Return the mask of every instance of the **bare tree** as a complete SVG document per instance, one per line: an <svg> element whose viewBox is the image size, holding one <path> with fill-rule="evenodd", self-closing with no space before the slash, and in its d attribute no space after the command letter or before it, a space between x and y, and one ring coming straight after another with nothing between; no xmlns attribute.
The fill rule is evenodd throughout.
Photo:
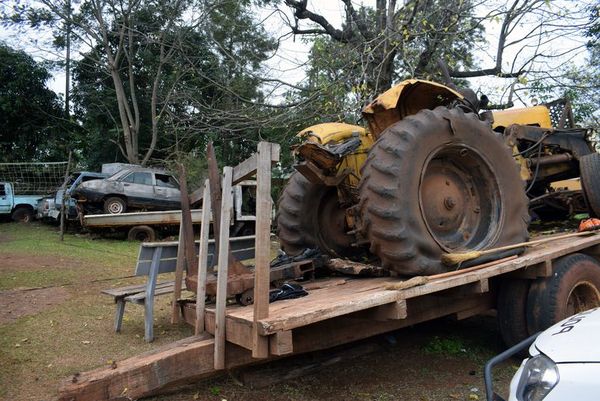
<svg viewBox="0 0 600 401"><path fill-rule="evenodd" d="M431 77L437 59L442 57L450 67L450 75L455 78L467 78L487 76L514 78L530 73L539 73L552 70L556 65L552 60L569 58L583 50L583 44L572 43L569 48L564 42L577 37L589 24L586 11L593 1L501 0L494 2L473 0L459 1L407 0L400 2L393 0L376 0L374 9L362 6L357 9L351 0L339 0L346 14L342 26L338 28L316 10L310 8L307 0L284 0L293 15L293 20L288 21L291 32L298 35L325 36L331 40L362 52L367 84L371 93L377 93L390 87L395 77L419 76ZM475 59L475 54L490 54L489 66L479 67ZM495 44L483 39L483 31L497 35Z"/></svg>

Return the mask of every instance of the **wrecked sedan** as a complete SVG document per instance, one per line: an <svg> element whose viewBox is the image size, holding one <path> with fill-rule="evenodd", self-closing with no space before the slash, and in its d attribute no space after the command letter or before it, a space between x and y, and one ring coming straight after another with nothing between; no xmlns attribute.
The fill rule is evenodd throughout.
<svg viewBox="0 0 600 401"><path fill-rule="evenodd" d="M146 168L128 168L120 171L105 179L85 182L81 184L73 191L72 195L83 207L86 213L96 213L119 214L127 211L144 210L161 210L180 209L180 197L179 184L175 177L168 173Z"/></svg>

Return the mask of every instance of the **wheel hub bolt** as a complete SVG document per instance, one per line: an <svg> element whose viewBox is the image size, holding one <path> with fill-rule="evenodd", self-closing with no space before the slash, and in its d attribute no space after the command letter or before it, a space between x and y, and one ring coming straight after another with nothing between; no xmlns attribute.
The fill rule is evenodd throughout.
<svg viewBox="0 0 600 401"><path fill-rule="evenodd" d="M446 197L444 200L444 206L445 206L447 210L449 210L453 209L456 205L456 204L455 200L451 197Z"/></svg>

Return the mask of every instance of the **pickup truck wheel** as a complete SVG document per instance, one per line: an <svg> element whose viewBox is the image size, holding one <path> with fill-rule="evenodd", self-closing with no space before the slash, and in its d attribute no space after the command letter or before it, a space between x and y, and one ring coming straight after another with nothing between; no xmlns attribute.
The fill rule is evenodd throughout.
<svg viewBox="0 0 600 401"><path fill-rule="evenodd" d="M12 213L11 218L16 222L24 223L28 223L32 221L33 219L33 210L27 207L17 207Z"/></svg>
<svg viewBox="0 0 600 401"><path fill-rule="evenodd" d="M125 202L122 198L116 197L108 197L104 202L104 212L108 214L120 214L125 212L127 207Z"/></svg>
<svg viewBox="0 0 600 401"><path fill-rule="evenodd" d="M129 230L127 238L131 241L152 242L156 240L156 234L153 228L149 226L145 225L140 225L142 226L137 226L133 227Z"/></svg>
<svg viewBox="0 0 600 401"><path fill-rule="evenodd" d="M580 171L583 190L591 215L596 216L600 216L600 176L598 172L600 171L600 154L594 153L581 157L580 162Z"/></svg>
<svg viewBox="0 0 600 401"><path fill-rule="evenodd" d="M592 257L578 253L559 258L554 265L554 272L552 276L534 281L530 287L527 303L527 315L529 331L533 333L539 331L544 330L561 320L574 314L596 307L600 306L600 263Z"/></svg>
<svg viewBox="0 0 600 401"><path fill-rule="evenodd" d="M497 306L497 318L501 336L505 344L510 347L525 339L530 336L527 326L527 309L526 305L530 286L530 280L518 279L506 279L501 282L498 295Z"/></svg>

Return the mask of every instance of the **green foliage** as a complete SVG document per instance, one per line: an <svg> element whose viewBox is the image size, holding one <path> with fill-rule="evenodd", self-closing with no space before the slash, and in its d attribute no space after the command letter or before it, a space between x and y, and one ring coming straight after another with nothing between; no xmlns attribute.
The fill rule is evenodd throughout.
<svg viewBox="0 0 600 401"><path fill-rule="evenodd" d="M16 161L40 161L65 160L67 156L69 147L68 122L65 117L62 107L56 94L47 88L45 83L50 77L48 70L36 62L24 52L15 50L6 45L0 44L0 150L3 162Z"/></svg>
<svg viewBox="0 0 600 401"><path fill-rule="evenodd" d="M269 112L260 106L263 99L259 89L261 65L275 45L261 26L256 24L247 4L234 1L221 1L219 8L203 2L189 2L189 11L203 15L200 22L178 20L168 32L163 30L169 10L156 11L158 6L151 1L144 1L128 20L137 39L132 41L129 59L122 58L117 67L122 80L131 84L125 86L127 102L137 101L140 112L139 145L142 151L150 146L152 123L151 117L153 86L160 67L160 80L157 93L157 112L164 111L158 118L158 140L151 164L178 161L186 162L203 153L208 141L214 141L218 157L226 164L235 164L255 151L257 141L261 138L259 120ZM97 166L102 160L123 160L117 144L122 142L123 133L112 78L106 74L105 49L99 44L76 64L74 73L75 83L73 100L76 105L76 113L85 128L87 141L82 142L84 153L91 166ZM113 53L119 44L118 27L121 21L114 20L110 42ZM161 50L158 41L148 40L160 34L171 58L161 64Z"/></svg>
<svg viewBox="0 0 600 401"><path fill-rule="evenodd" d="M431 354L452 355L456 355L465 354L467 351L467 347L461 339L457 337L447 337L443 338L436 335L435 337L425 345L424 344L423 350L427 353Z"/></svg>

